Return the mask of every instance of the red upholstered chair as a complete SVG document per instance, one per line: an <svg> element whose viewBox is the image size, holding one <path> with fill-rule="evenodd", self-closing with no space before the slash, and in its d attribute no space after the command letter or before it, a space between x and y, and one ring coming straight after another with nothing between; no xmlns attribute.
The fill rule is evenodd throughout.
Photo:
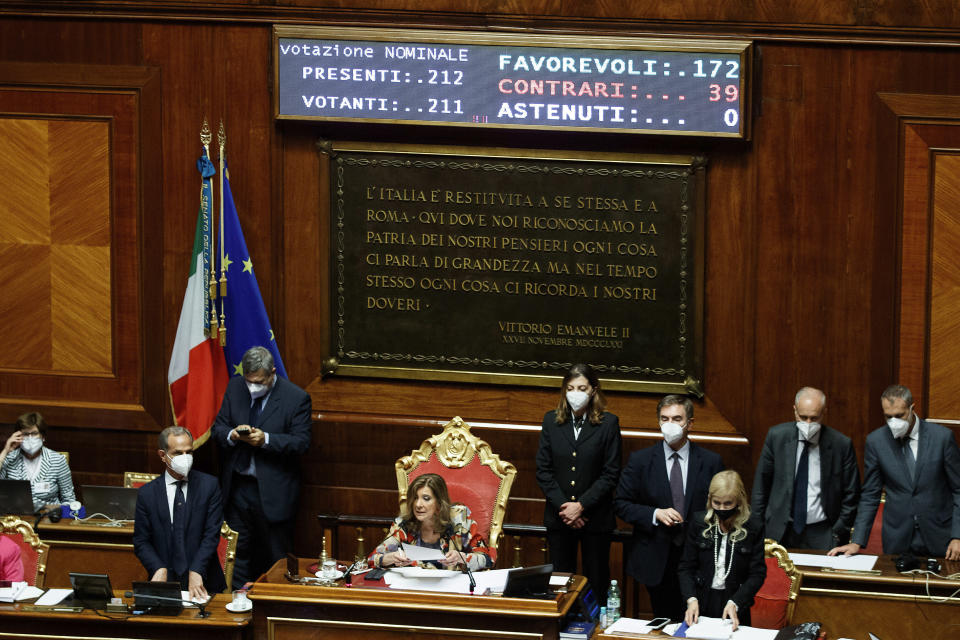
<svg viewBox="0 0 960 640"><path fill-rule="evenodd" d="M124 473L124 488L138 488L149 482L158 476L159 474L152 473L130 472L128 471Z"/></svg>
<svg viewBox="0 0 960 640"><path fill-rule="evenodd" d="M500 460L487 443L472 434L469 426L459 417L454 417L444 428L442 432L424 440L420 447L397 461L395 465L399 491L399 502L401 506L405 503L409 483L418 476L425 473L435 473L443 477L447 485L451 502L464 504L469 508L478 528L488 543L491 559L496 561L496 551L502 529L508 496L517 470L511 463Z"/></svg>
<svg viewBox="0 0 960 640"><path fill-rule="evenodd" d="M40 541L39 537L33 530L29 523L15 516L5 516L0 521L2 528L0 532L14 541L20 549L24 572L24 579L28 584L40 588L44 588L47 559L50 549L49 545Z"/></svg>
<svg viewBox="0 0 960 640"><path fill-rule="evenodd" d="M227 523L223 522L220 532L220 537L217 549L217 554L226 579L226 588L224 593L230 593L232 589L232 579L234 568L238 538L238 532L231 529Z"/></svg>
<svg viewBox="0 0 960 640"><path fill-rule="evenodd" d="M881 498L871 529L867 545L862 549L862 553L874 555L880 555L883 553L882 548L882 522L885 503L885 492L883 492Z"/></svg>
<svg viewBox="0 0 960 640"><path fill-rule="evenodd" d="M765 539L765 555L767 570L766 579L755 597L755 602L751 609L751 626L770 629L780 629L790 624L800 589L802 575L790 559L786 549L771 539Z"/></svg>

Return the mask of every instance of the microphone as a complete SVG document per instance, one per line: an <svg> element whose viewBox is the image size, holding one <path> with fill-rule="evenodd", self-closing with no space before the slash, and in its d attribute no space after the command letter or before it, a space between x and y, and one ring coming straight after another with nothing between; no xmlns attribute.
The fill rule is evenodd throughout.
<svg viewBox="0 0 960 640"><path fill-rule="evenodd" d="M461 549L457 549L460 556L464 564L466 574L468 575L469 580L470 594L473 595L476 587L476 582L472 571L469 566L469 564L464 555Z"/></svg>
<svg viewBox="0 0 960 640"><path fill-rule="evenodd" d="M194 606L197 606L199 610L197 617L202 618L210 617L211 613L206 611L205 608L212 598L203 603L195 602L191 600L185 600L181 599L142 593L136 594L131 591L127 591L123 594L125 598L134 598L137 596L144 599L148 599L158 601L165 601ZM158 602L148 606L152 609L158 605Z"/></svg>

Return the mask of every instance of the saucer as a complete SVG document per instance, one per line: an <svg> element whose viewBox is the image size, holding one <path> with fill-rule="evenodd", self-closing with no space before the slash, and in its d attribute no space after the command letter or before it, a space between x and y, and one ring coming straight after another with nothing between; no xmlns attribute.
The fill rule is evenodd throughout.
<svg viewBox="0 0 960 640"><path fill-rule="evenodd" d="M225 608L229 611L235 613L242 613L250 611L252 608L252 602L248 603L246 607L235 607L232 601L225 605Z"/></svg>
<svg viewBox="0 0 960 640"><path fill-rule="evenodd" d="M325 578L322 571L317 571L315 574L316 577L322 579L337 580L341 578L345 575L343 571L337 570L334 576L330 578Z"/></svg>

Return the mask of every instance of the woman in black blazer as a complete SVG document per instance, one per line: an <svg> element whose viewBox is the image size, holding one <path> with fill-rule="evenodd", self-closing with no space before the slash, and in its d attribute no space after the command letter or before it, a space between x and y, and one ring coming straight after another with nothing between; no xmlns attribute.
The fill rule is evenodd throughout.
<svg viewBox="0 0 960 640"><path fill-rule="evenodd" d="M609 578L609 552L612 532L615 527L613 496L617 485L621 461L621 435L617 416L605 411L605 402L595 371L589 365L577 364L570 369L563 378L558 406L544 416L536 459L538 483L546 498L544 517L551 560L555 571L577 573L577 546L582 553L583 573L588 579L599 602L605 602Z"/></svg>
<svg viewBox="0 0 960 640"><path fill-rule="evenodd" d="M732 627L735 631L741 623L750 625L750 607L766 576L766 566L764 558L764 529L759 519L750 517L749 499L740 476L734 470L726 470L714 475L710 485L706 511L694 515L689 527L682 558L678 568L678 576L682 593L687 602L685 620L688 625L696 623L700 614L732 620Z"/></svg>

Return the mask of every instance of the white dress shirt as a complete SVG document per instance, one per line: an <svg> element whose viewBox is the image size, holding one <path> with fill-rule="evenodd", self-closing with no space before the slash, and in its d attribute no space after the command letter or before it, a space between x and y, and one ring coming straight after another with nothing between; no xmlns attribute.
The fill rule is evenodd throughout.
<svg viewBox="0 0 960 640"><path fill-rule="evenodd" d="M165 470L164 475L170 519L171 524L173 522L174 506L177 484L179 481L170 474L169 470ZM184 499L186 500L188 489L188 483L185 478L182 490L184 495Z"/></svg>
<svg viewBox="0 0 960 640"><path fill-rule="evenodd" d="M808 467L807 506L807 525L825 521L827 517L822 505L821 474L819 440L823 426L809 441L808 450ZM795 474L799 466L800 459L803 449L803 439L798 430L798 441L795 468Z"/></svg>

